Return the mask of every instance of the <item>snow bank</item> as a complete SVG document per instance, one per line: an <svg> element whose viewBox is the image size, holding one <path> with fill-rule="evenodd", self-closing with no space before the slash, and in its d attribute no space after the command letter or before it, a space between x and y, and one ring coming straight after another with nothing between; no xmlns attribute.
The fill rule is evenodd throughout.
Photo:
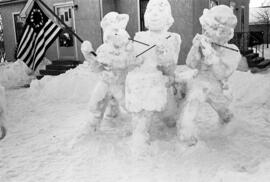
<svg viewBox="0 0 270 182"><path fill-rule="evenodd" d="M233 92L234 99L234 103L239 105L239 104L247 106L265 105L264 104L270 105L270 83L269 85L270 79L270 72L268 71L263 74L253 74L249 72L238 72L238 71L233 74L232 78L230 78L229 83L231 88Z"/></svg>
<svg viewBox="0 0 270 182"><path fill-rule="evenodd" d="M52 102L56 101L79 102L88 102L90 98L93 89L99 78L97 73L92 72L88 63L83 63L85 64L80 65L74 69L69 70L64 74L57 76L46 76L40 80L35 80L31 83L29 92L32 98L39 101L45 101Z"/></svg>
<svg viewBox="0 0 270 182"><path fill-rule="evenodd" d="M22 87L22 86L30 84L31 80L35 77L29 75L33 72L27 67L25 63L19 60L15 61L17 62L5 63L0 64L0 84L3 86L7 89L11 88L15 88Z"/></svg>
<svg viewBox="0 0 270 182"><path fill-rule="evenodd" d="M70 182L83 181L122 182L120 181L147 182L151 181L160 182L177 182L181 181L190 182L268 182L270 178L270 106L268 106L270 94L269 90L270 74L255 74L239 72L235 72L229 81L234 97L234 110L237 118L224 127L216 128L211 125L207 125L204 121L213 118L203 107L200 111L203 117L199 125L201 132L205 132L204 136L196 146L187 148L182 145L176 138L175 128L168 128L154 122L151 129L151 141L148 152L142 159L135 161L131 158L129 146L130 136L125 136L120 124L114 131L103 131L90 134L79 140L74 139L86 125L85 114L86 103L51 103L41 102L40 95L44 94L45 99L52 100L58 90L62 89L60 96L65 99L64 94L74 94L66 99L84 97L88 94L92 95L85 90L78 92L74 91L85 86L80 84L92 83L97 76L89 71L87 66L82 65L58 77L44 77L45 81L33 81L46 89L33 87L29 89L38 93L37 102L30 102L26 93L26 89L8 91L8 119L7 126L10 132L0 145L0 153L3 157L0 167L0 181L65 181ZM80 83L81 77L86 77Z"/></svg>

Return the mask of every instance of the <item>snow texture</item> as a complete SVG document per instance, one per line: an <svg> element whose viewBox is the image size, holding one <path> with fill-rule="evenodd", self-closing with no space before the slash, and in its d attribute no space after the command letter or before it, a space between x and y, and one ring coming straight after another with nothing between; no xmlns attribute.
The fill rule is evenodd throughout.
<svg viewBox="0 0 270 182"><path fill-rule="evenodd" d="M15 88L22 87L22 86L30 84L31 80L35 77L29 75L31 75L31 70L27 67L25 63L19 60L17 60L17 61L13 63L14 62L1 63L0 66L0 84L6 88L7 89L11 88Z"/></svg>
<svg viewBox="0 0 270 182"><path fill-rule="evenodd" d="M0 142L0 182L27 181L64 181L68 182L83 181L95 182L99 181L118 182L124 181L145 182L153 181L168 182L186 181L191 182L218 182L222 181L249 182L268 182L270 177L270 114L270 100L269 87L270 73L258 74L235 72L229 80L229 85L233 91L234 99L232 108L236 115L235 119L224 128L219 126L216 121L216 113L206 104L202 105L196 123L199 129L201 140L195 147L186 147L176 139L176 129L167 127L161 123L154 122L150 133L151 137L151 144L148 149L148 153L140 160L131 159L129 144L131 137L125 134L128 129L128 121L123 122L119 121L119 125L112 131L101 131L94 134L88 134L82 139L77 138L85 128L86 124L85 116L87 103L80 103L76 101L60 102L45 102L38 98L34 101L27 99L32 96L26 89L7 90L7 120L6 125L9 132L6 138ZM47 90L47 92L54 92L54 90Z"/></svg>
<svg viewBox="0 0 270 182"><path fill-rule="evenodd" d="M42 100L48 102L53 102L63 101L68 102L72 101L81 102L88 102L90 98L92 91L96 84L97 80L99 80L99 75L91 71L91 67L89 63L85 61L85 63L78 66L74 69L69 70L64 74L60 75L56 77L52 76L46 76L40 80L32 80L29 91L32 95L32 99L37 100L35 99Z"/></svg>
<svg viewBox="0 0 270 182"><path fill-rule="evenodd" d="M134 112L140 112L144 110L149 111L163 111L167 103L167 89L165 86L166 82L168 82L168 78L162 75L162 72L156 69L156 65L146 65L151 64L151 60L145 60L145 64L141 67L136 69L129 73L126 82L126 106L129 111Z"/></svg>

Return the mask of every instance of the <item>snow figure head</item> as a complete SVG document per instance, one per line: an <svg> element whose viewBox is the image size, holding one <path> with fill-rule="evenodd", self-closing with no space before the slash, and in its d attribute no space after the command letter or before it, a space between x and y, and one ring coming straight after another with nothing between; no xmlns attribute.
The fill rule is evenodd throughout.
<svg viewBox="0 0 270 182"><path fill-rule="evenodd" d="M168 1L166 0L150 0L148 4L144 15L145 25L150 31L167 31L172 25L174 21L171 11L171 7Z"/></svg>
<svg viewBox="0 0 270 182"><path fill-rule="evenodd" d="M110 43L114 45L116 47L121 47L129 42L129 35L126 31L125 29L129 20L129 16L126 14L120 14L116 12L111 12L107 14L106 14L102 20L101 22L101 26L103 30L103 39L104 43Z"/></svg>
<svg viewBox="0 0 270 182"><path fill-rule="evenodd" d="M234 29L237 23L237 19L233 12L233 10L227 6L223 5L219 5L214 7L210 9L205 9L202 16L199 18L202 28L203 34L208 37L211 41L222 44L228 43L227 42L233 37L234 33Z"/></svg>

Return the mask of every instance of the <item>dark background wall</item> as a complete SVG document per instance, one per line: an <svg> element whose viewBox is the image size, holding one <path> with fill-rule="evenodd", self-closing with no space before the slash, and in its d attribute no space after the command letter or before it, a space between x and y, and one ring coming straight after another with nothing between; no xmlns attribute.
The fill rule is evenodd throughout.
<svg viewBox="0 0 270 182"><path fill-rule="evenodd" d="M170 30L171 32L175 32L179 34L180 34L182 40L180 53L178 63L181 64L185 64L185 60L192 43L193 35L193 12L194 8L192 0L169 0L170 3L172 8L172 13L175 21L173 25Z"/></svg>
<svg viewBox="0 0 270 182"><path fill-rule="evenodd" d="M135 33L139 30L138 15L138 4L137 0L115 0L116 4L116 11L120 13L124 13L129 15L129 22L127 27L127 31L128 31L131 37L134 37Z"/></svg>

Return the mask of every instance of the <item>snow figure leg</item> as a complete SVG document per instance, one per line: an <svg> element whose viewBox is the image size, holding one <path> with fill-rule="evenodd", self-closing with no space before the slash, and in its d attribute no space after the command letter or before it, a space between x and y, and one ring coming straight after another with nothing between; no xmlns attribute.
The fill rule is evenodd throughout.
<svg viewBox="0 0 270 182"><path fill-rule="evenodd" d="M6 129L4 125L5 121L5 92L4 88L0 85L0 140L2 140L6 135Z"/></svg>
<svg viewBox="0 0 270 182"><path fill-rule="evenodd" d="M0 139L1 141L6 135L6 129L4 125L5 119L4 111L2 110L1 109L2 109L0 105Z"/></svg>
<svg viewBox="0 0 270 182"><path fill-rule="evenodd" d="M114 97L113 96L109 96L111 97L108 97L107 106L105 109L103 116L103 121L102 121L100 126L101 130L109 130L113 128L114 127L114 123L113 121L118 115L119 111L118 107L118 103Z"/></svg>
<svg viewBox="0 0 270 182"><path fill-rule="evenodd" d="M132 153L135 157L138 156L139 156L147 151L147 145L149 142L149 131L153 114L152 112L145 111L141 111L143 112L133 114L132 117L132 121L133 131L131 149L132 149Z"/></svg>
<svg viewBox="0 0 270 182"><path fill-rule="evenodd" d="M95 89L92 94L89 104L90 116L89 121L91 129L95 130L94 131L99 127L100 123L103 118L104 113L108 103L108 96L109 88L108 84L102 81L100 81L95 88Z"/></svg>
<svg viewBox="0 0 270 182"><path fill-rule="evenodd" d="M169 127L175 127L176 125L177 118L179 118L179 97L177 95L175 88L170 87L169 89L168 87L167 105L164 111L157 113L158 117L161 118L164 123Z"/></svg>
<svg viewBox="0 0 270 182"><path fill-rule="evenodd" d="M113 96L109 98L108 104L106 110L104 114L104 119L109 120L111 120L117 117L119 112L119 106L117 101Z"/></svg>
<svg viewBox="0 0 270 182"><path fill-rule="evenodd" d="M183 107L183 109L180 115L179 119L177 123L177 127L179 139L184 142L189 146L195 145L198 141L197 136L197 128L195 124L195 120L198 112L199 111L200 103L205 101L205 93L203 89L197 88L193 90L187 95L187 99L186 102Z"/></svg>
<svg viewBox="0 0 270 182"><path fill-rule="evenodd" d="M221 125L222 124L226 124L230 122L233 117L233 113L230 111L229 106L231 102L231 99L224 95L221 90L221 92L212 93L208 94L207 99L207 101L210 105L217 113L219 117Z"/></svg>
<svg viewBox="0 0 270 182"><path fill-rule="evenodd" d="M6 135L6 131L7 132L5 127L2 125L0 125L0 140L4 139Z"/></svg>

